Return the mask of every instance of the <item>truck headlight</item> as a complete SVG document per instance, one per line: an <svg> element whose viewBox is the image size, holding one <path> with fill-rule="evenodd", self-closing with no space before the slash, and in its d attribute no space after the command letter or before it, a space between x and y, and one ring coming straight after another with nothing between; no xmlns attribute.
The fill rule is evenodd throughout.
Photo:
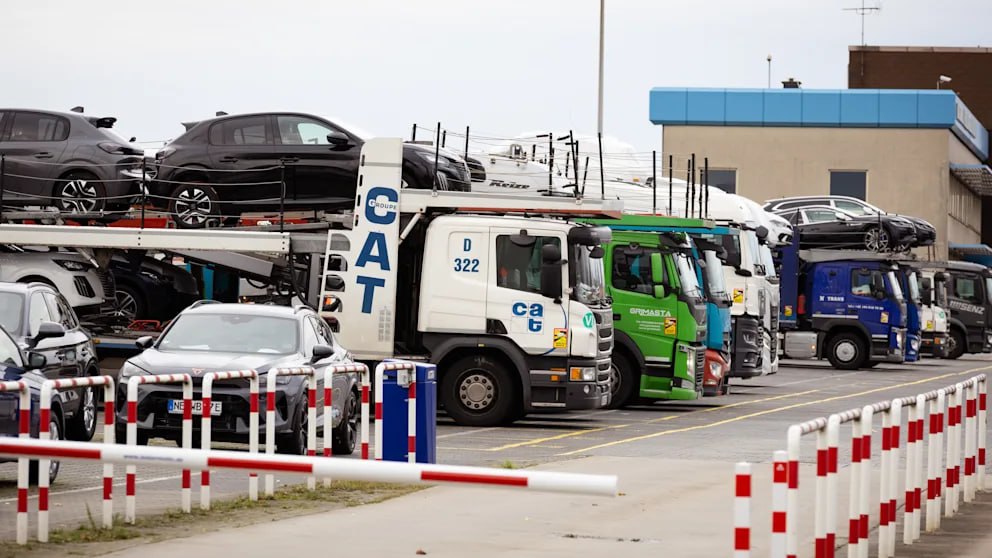
<svg viewBox="0 0 992 558"><path fill-rule="evenodd" d="M743 331L742 334L742 338L745 343L749 345L756 345L757 341L757 337L756 332L752 331Z"/></svg>
<svg viewBox="0 0 992 558"><path fill-rule="evenodd" d="M722 377L722 365L718 362L714 361L709 363L709 371L711 376L718 379Z"/></svg>
<svg viewBox="0 0 992 558"><path fill-rule="evenodd" d="M571 381L591 382L596 380L596 368L592 367L571 367L570 370L569 377Z"/></svg>
<svg viewBox="0 0 992 558"><path fill-rule="evenodd" d="M688 376L693 377L695 376L695 369L696 363L695 354L691 351L686 353L686 361L687 359L686 367Z"/></svg>
<svg viewBox="0 0 992 558"><path fill-rule="evenodd" d="M919 346L920 346L919 340L915 339L913 339L910 344L912 350L917 351L919 350Z"/></svg>

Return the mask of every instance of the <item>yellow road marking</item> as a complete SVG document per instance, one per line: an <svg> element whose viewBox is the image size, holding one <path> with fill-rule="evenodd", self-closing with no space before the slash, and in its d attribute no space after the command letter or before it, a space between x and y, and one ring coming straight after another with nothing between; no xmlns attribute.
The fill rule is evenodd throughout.
<svg viewBox="0 0 992 558"><path fill-rule="evenodd" d="M604 427L580 430L532 440L514 443L492 448L487 448L483 451L488 451L493 452L527 446L540 444L542 443L580 435L594 433L613 429L622 428L630 426L628 423L621 425L613 425Z"/></svg>
<svg viewBox="0 0 992 558"><path fill-rule="evenodd" d="M711 423L664 431L618 440L563 453L557 456L567 456L612 446L673 434L711 428L751 418L806 406L857 397L888 390L897 389L934 381L954 376L966 375L985 370L992 369L992 365L959 372L950 373L909 382L876 388L870 390L799 403L756 412ZM794 396L814 392L819 390L790 394ZM703 411L732 407L728 406L711 408ZM764 400L781 398L786 396L778 396Z"/></svg>

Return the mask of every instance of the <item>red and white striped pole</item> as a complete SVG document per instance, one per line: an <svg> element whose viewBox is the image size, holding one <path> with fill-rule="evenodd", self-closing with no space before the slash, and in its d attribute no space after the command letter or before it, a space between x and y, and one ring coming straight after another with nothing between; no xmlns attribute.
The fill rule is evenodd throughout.
<svg viewBox="0 0 992 558"><path fill-rule="evenodd" d="M987 430L987 391L988 385L987 376L983 374L979 376L978 411L978 464L977 479L979 490L985 490Z"/></svg>
<svg viewBox="0 0 992 558"><path fill-rule="evenodd" d="M333 379L335 374L346 373L359 373L361 378L366 379L369 371L366 365L359 363L354 364L332 365L325 368L323 379L324 388L323 395L323 457L333 457ZM330 486L332 478L324 478L325 486ZM343 395L343 401L347 400L349 394ZM363 411L367 413L367 402ZM342 414L341 420L348 419ZM367 421L367 415L362 418Z"/></svg>
<svg viewBox="0 0 992 558"><path fill-rule="evenodd" d="M93 377L71 378L43 381L40 392L39 439L50 440L51 404L53 393L60 390L100 386L104 388L105 401L114 402L114 380L109 376L91 376ZM38 513L38 542L48 542L49 530L49 507L50 459L41 459L38 463L38 486L39 490ZM105 466L103 473L103 526L107 528L112 527L112 506L111 491L114 468ZM111 406L109 427L105 417L105 444L114 444L113 427L113 407ZM107 436L108 429L110 433L108 440Z"/></svg>
<svg viewBox="0 0 992 558"><path fill-rule="evenodd" d="M266 408L266 455L275 454L276 393L277 376L306 376L308 385L307 390L307 455L315 455L316 443L316 401L317 379L315 370L311 367L301 367L299 368L273 368L268 371L266 381L266 391L267 395ZM269 472L265 478L265 495L270 496L274 495L274 476ZM314 489L316 485L315 476L307 479L308 488ZM286 417L287 422L292 425L292 417Z"/></svg>
<svg viewBox="0 0 992 558"><path fill-rule="evenodd" d="M916 442L913 453L914 465L913 505L912 528L912 541L918 540L921 535L922 496L926 478L926 472L924 468L924 438L927 397L935 397L935 393L931 392L927 394L917 394L915 406L916 418L915 438Z"/></svg>
<svg viewBox="0 0 992 558"><path fill-rule="evenodd" d="M787 530L788 519L787 510L788 488L788 453L780 450L774 452L773 463L772 508L772 521L771 554L772 558L786 558Z"/></svg>
<svg viewBox="0 0 992 558"><path fill-rule="evenodd" d="M16 537L17 545L27 545L28 535L28 492L29 460L25 457L18 457ZM2 381L0 385L0 392L19 392L18 415L18 438L30 438L30 411L31 401L29 388L24 381Z"/></svg>
<svg viewBox="0 0 992 558"><path fill-rule="evenodd" d="M947 448L948 453L947 460L947 493L945 505L945 516L951 517L958 511L959 503L959 489L961 465L961 434L960 427L962 416L962 404L964 387L962 383L956 383L949 405L948 443Z"/></svg>
<svg viewBox="0 0 992 558"><path fill-rule="evenodd" d="M858 506L860 513L860 528L857 547L857 558L867 558L869 545L869 518L871 511L872 501L870 493L872 469L871 465L872 447L871 439L873 427L873 417L875 410L875 405L866 405L861 412L860 418L861 446L860 452L861 458L859 487Z"/></svg>
<svg viewBox="0 0 992 558"><path fill-rule="evenodd" d="M825 528L824 550L826 558L834 558L837 526L837 482L839 433L841 418L839 414L833 414L828 417L826 432L827 460L825 506L826 517Z"/></svg>
<svg viewBox="0 0 992 558"><path fill-rule="evenodd" d="M417 429L416 410L416 369L407 371L409 377L408 396L407 408L408 412L407 420L408 446L407 459L409 463L415 463L417 450L416 445L416 433Z"/></svg>
<svg viewBox="0 0 992 558"><path fill-rule="evenodd" d="M361 458L365 460L369 459L370 411L369 413L370 401L370 373L368 367L362 364L361 387Z"/></svg>
<svg viewBox="0 0 992 558"><path fill-rule="evenodd" d="M926 532L932 532L939 528L940 524L942 479L941 452L943 441L944 408L946 395L944 389L937 389L936 398L930 402L930 416L928 450L928 471L926 517Z"/></svg>
<svg viewBox="0 0 992 558"><path fill-rule="evenodd" d="M374 412L375 412L374 419L375 436L374 445L374 460L379 461L383 461L383 392L385 367L386 363L380 363L375 367Z"/></svg>
<svg viewBox="0 0 992 558"><path fill-rule="evenodd" d="M190 374L133 375L128 379L126 409L127 407L126 446L137 446L137 406L138 386L142 384L183 384L183 441L192 440L192 378ZM134 524L136 520L136 467L133 463L126 468L125 522ZM188 490L191 473L190 468L186 467L182 472L183 499L184 511L191 511L189 506L190 494Z"/></svg>
<svg viewBox="0 0 992 558"><path fill-rule="evenodd" d="M861 458L862 436L862 419L860 414L853 422L851 428L851 463L849 477L849 503L848 526L848 558L857 558L860 544L860 504L859 500L861 491Z"/></svg>
<svg viewBox="0 0 992 558"><path fill-rule="evenodd" d="M915 452L917 445L917 414L920 409L917 407L914 398L914 404L907 409L907 434L905 467L903 525L903 544L911 545L914 539L912 525L915 506L915 490L916 468Z"/></svg>
<svg viewBox="0 0 992 558"><path fill-rule="evenodd" d="M212 415L213 383L218 380L248 379L250 396L249 415L249 452L254 454L258 453L258 373L254 370L209 372L203 375L201 391L201 448L210 449L212 441ZM210 470L204 469L201 473L200 506L202 510L209 510L211 506L211 495ZM249 497L251 501L257 501L258 497L257 482L257 473L252 472L249 476ZM186 501L185 492L188 488L188 479L184 478L184 505ZM184 439L184 448L189 447ZM186 416L184 408L184 421Z"/></svg>
<svg viewBox="0 0 992 558"><path fill-rule="evenodd" d="M746 558L750 557L751 503L752 482L751 475L751 464L746 462L736 463L735 470L734 532L734 558Z"/></svg>
<svg viewBox="0 0 992 558"><path fill-rule="evenodd" d="M977 414L978 396L977 381L973 378L967 383L965 394L966 400L965 404L964 447L964 478L963 482L964 502L968 503L973 502L976 492L977 438Z"/></svg>
<svg viewBox="0 0 992 558"><path fill-rule="evenodd" d="M891 555L888 549L889 531L895 526L890 526L889 520L890 516L888 508L892 496L890 478L891 445L892 439L891 434L892 416L891 407L883 412L882 418L879 489L880 498L879 503L878 554L879 558L886 558Z"/></svg>
<svg viewBox="0 0 992 558"><path fill-rule="evenodd" d="M888 541L886 547L888 556L894 556L896 540L897 508L897 500L899 492L899 480L898 469L900 454L900 445L902 414L902 399L894 399L890 405L890 427L889 432L891 439L890 445L889 472L888 478L889 486L889 500L887 508L889 529L887 531Z"/></svg>

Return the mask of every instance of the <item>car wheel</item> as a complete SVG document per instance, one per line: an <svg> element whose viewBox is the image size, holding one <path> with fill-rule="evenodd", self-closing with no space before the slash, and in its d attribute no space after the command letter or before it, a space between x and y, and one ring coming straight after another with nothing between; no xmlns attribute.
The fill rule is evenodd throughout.
<svg viewBox="0 0 992 558"><path fill-rule="evenodd" d="M192 183L179 185L171 194L169 204L169 211L172 218L178 228L187 229L195 229L204 228L210 225L219 223L221 219L221 210L219 202L219 196L213 188L205 184Z"/></svg>
<svg viewBox="0 0 992 558"><path fill-rule="evenodd" d="M296 455L306 455L307 449L307 438L308 420L307 409L302 405L295 427L292 432L277 439L276 444L278 453ZM305 397L300 400L305 401Z"/></svg>
<svg viewBox="0 0 992 558"><path fill-rule="evenodd" d="M859 335L849 332L843 332L832 336L828 341L826 351L829 362L835 369L846 370L856 370L863 367L868 360L867 348Z"/></svg>
<svg viewBox="0 0 992 558"><path fill-rule="evenodd" d="M622 408L628 404L636 391L639 391L639 385L640 375L627 357L619 353L613 353L611 360L610 380L611 378L611 400L608 408L615 409Z"/></svg>
<svg viewBox="0 0 992 558"><path fill-rule="evenodd" d="M967 346L967 342L963 331L957 328L951 330L948 342L948 347L946 359L953 360L960 358L965 353Z"/></svg>
<svg viewBox="0 0 992 558"><path fill-rule="evenodd" d="M354 452L359 432L359 424L360 413L359 408L358 395L356 391L351 390L342 408L342 419L338 426L334 428L332 435L332 450L334 455L350 455Z"/></svg>
<svg viewBox="0 0 992 558"><path fill-rule="evenodd" d="M79 407L71 419L67 421L68 439L76 441L91 441L96 431L97 415L97 407L94 387L86 387L81 394Z"/></svg>
<svg viewBox="0 0 992 558"><path fill-rule="evenodd" d="M127 318L131 320L140 319L146 316L147 306L143 294L132 286L128 285L118 285L115 294L116 304L115 311L116 315Z"/></svg>
<svg viewBox="0 0 992 558"><path fill-rule="evenodd" d="M888 231L886 231L884 227L878 226L873 226L866 231L864 237L864 244L867 250L871 251L880 252L888 250L890 245L890 237Z"/></svg>
<svg viewBox="0 0 992 558"><path fill-rule="evenodd" d="M514 381L505 365L490 356L484 355L475 355L462 358L447 367L441 379L441 399L447 413L460 425L473 426L494 426L514 420L519 416L519 408L522 404Z"/></svg>
<svg viewBox="0 0 992 558"><path fill-rule="evenodd" d="M87 172L75 171L69 173L57 181L54 193L54 205L61 211L69 213L90 213L102 211L107 205L106 188L95 176Z"/></svg>
<svg viewBox="0 0 992 558"><path fill-rule="evenodd" d="M52 412L50 416L49 431L51 440L65 440L57 413ZM33 485L37 485L40 479L39 470L39 461L29 461L29 484ZM57 477L60 469L60 462L56 460L50 460L48 474L49 485L53 484Z"/></svg>

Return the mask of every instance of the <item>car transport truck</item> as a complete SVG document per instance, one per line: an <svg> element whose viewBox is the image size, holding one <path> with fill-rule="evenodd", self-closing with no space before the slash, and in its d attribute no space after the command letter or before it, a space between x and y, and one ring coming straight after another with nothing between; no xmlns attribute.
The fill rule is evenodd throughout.
<svg viewBox="0 0 992 558"><path fill-rule="evenodd" d="M947 352L947 358L956 359L966 353L985 353L992 352L992 270L983 265L971 262L950 261L920 263L922 269L937 272L945 271L949 277L948 287L949 331L950 337Z"/></svg>
<svg viewBox="0 0 992 558"><path fill-rule="evenodd" d="M509 422L537 409L594 409L610 404L610 357L613 347L613 312L606 292L601 245L611 242L610 228L576 223L568 218L620 216L620 203L564 198L401 189L402 142L398 139L373 139L364 145L351 229L328 235L320 313L339 329L340 341L359 360L374 362L396 357L425 360L438 365L439 402L456 422L467 425L494 425Z"/></svg>

